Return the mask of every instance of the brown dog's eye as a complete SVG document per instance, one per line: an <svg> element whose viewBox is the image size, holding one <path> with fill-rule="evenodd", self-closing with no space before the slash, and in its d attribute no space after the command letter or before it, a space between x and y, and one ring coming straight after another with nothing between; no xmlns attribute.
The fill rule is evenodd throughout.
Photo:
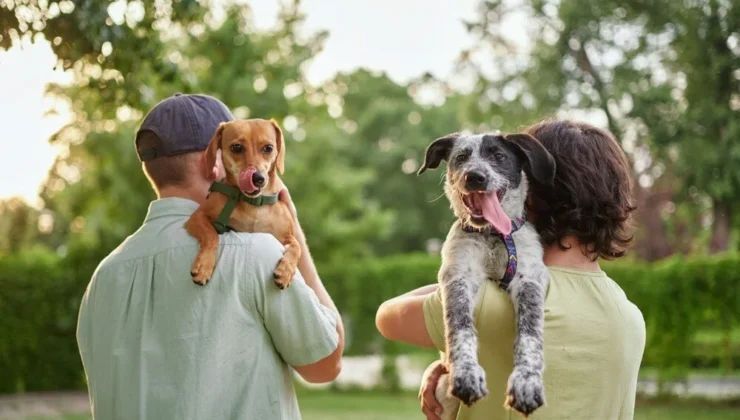
<svg viewBox="0 0 740 420"><path fill-rule="evenodd" d="M498 161L502 161L506 159L506 156L502 153L499 152L494 154L494 158Z"/></svg>
<svg viewBox="0 0 740 420"><path fill-rule="evenodd" d="M239 143L235 143L230 146L230 150L235 153L239 153L243 152L243 145Z"/></svg>
<svg viewBox="0 0 740 420"><path fill-rule="evenodd" d="M265 145L262 149L262 152L266 154L268 154L272 152L273 151L273 147L271 144L267 144L269 145Z"/></svg>

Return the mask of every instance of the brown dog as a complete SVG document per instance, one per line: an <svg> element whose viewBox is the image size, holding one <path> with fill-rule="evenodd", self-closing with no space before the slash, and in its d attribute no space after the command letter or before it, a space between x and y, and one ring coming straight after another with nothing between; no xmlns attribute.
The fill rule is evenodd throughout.
<svg viewBox="0 0 740 420"><path fill-rule="evenodd" d="M285 253L273 274L277 285L281 290L289 286L295 272L300 255L300 246L294 235L294 222L287 204L277 200L277 195L284 186L278 175L284 172L285 146L281 130L276 122L259 119L229 121L219 126L210 142L205 155L205 167L209 172L216 166L217 152L221 150L226 177L217 189L215 182L206 200L193 214L185 225L188 232L199 241L200 249L191 268L192 281L200 285L205 285L211 277L214 269L219 238L214 222L222 221L231 229L241 232L259 232L273 234L285 247Z"/></svg>

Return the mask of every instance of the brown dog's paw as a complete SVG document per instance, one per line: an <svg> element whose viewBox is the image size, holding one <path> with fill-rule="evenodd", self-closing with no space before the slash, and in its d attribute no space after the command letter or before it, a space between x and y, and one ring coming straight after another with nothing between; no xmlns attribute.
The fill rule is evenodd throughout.
<svg viewBox="0 0 740 420"><path fill-rule="evenodd" d="M197 284L202 286L206 285L212 276L215 265L215 258L203 254L199 254L196 258L191 268L190 273L192 277L192 281Z"/></svg>
<svg viewBox="0 0 740 420"><path fill-rule="evenodd" d="M290 284L295 273L295 268L290 267L288 263L284 262L286 261L282 259L273 273L273 277L278 288L282 290L290 286Z"/></svg>

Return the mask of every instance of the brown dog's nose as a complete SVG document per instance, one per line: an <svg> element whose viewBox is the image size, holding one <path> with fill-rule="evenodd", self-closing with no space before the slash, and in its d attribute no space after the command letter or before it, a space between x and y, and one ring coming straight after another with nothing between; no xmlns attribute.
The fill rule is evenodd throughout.
<svg viewBox="0 0 740 420"><path fill-rule="evenodd" d="M264 176L260 173L259 172L255 172L252 176L252 181L254 185L258 187L262 187L264 184L265 180Z"/></svg>

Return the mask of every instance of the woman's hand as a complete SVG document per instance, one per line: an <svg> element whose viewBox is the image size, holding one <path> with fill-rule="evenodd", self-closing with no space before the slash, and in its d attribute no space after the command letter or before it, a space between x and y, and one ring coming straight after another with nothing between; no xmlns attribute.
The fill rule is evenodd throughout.
<svg viewBox="0 0 740 420"><path fill-rule="evenodd" d="M420 391L418 396L421 404L421 410L428 420L441 420L439 413L442 413L443 407L436 398L435 393L441 375L448 373L446 368L442 362L438 360L429 366L424 373L421 383Z"/></svg>
<svg viewBox="0 0 740 420"><path fill-rule="evenodd" d="M287 187L279 191L278 199L287 205L293 219L297 222L297 211L295 206L293 202Z"/></svg>
<svg viewBox="0 0 740 420"><path fill-rule="evenodd" d="M290 212L294 222L296 228L294 234L301 244L302 247L305 248L305 236L298 220L297 211L295 206L293 202L287 187L284 187L279 193L278 197L279 201L283 202L288 208Z"/></svg>

